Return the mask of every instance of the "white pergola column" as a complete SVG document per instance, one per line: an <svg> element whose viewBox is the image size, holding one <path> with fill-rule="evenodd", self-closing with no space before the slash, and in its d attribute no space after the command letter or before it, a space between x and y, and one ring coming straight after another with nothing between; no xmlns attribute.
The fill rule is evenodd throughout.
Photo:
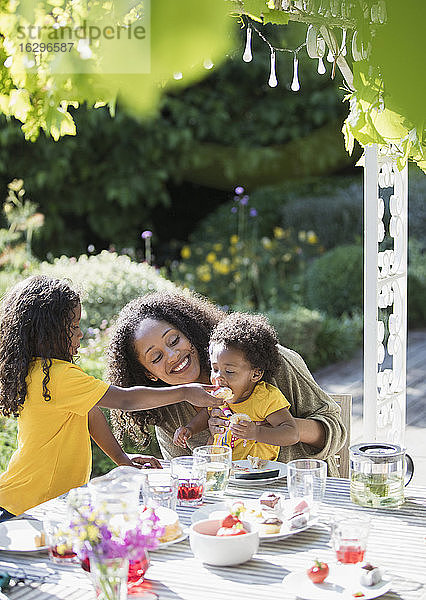
<svg viewBox="0 0 426 600"><path fill-rule="evenodd" d="M397 167L395 153L385 153L374 144L365 149L364 186L364 385L363 440L368 441L386 441L404 445L406 414L406 353L407 331L407 259L408 237L408 171L407 166L400 172Z"/></svg>

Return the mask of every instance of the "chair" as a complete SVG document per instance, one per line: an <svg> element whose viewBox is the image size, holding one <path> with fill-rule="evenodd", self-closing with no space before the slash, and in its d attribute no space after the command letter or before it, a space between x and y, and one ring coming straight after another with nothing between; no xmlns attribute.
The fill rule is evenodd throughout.
<svg viewBox="0 0 426 600"><path fill-rule="evenodd" d="M335 456L338 460L339 472L341 478L349 478L349 451L351 432L352 394L328 394L340 407L342 420L347 432L347 437L344 446L340 449L339 454Z"/></svg>

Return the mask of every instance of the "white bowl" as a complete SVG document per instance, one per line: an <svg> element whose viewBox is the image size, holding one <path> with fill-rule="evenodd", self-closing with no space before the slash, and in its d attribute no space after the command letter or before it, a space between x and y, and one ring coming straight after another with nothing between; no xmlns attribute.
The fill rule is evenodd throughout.
<svg viewBox="0 0 426 600"><path fill-rule="evenodd" d="M247 534L232 536L215 536L221 525L221 520L204 519L192 524L190 528L190 545L195 557L205 563L216 566L231 566L240 564L250 560L258 548L259 542L259 535L258 531L252 531L249 523L243 521L244 527L248 532Z"/></svg>

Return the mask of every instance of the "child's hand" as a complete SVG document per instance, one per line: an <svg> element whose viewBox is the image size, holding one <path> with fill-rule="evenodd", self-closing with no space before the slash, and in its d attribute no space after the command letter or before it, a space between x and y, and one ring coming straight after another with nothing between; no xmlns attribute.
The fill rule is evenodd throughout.
<svg viewBox="0 0 426 600"><path fill-rule="evenodd" d="M211 435L221 434L225 432L225 427L228 427L229 423L228 419L224 415L220 408L213 408L210 414L210 417L208 421L208 424Z"/></svg>
<svg viewBox="0 0 426 600"><path fill-rule="evenodd" d="M255 422L249 421L241 421L237 424L232 424L230 427L232 434L237 438L248 440L256 440L257 430L258 427Z"/></svg>
<svg viewBox="0 0 426 600"><path fill-rule="evenodd" d="M173 440L174 444L183 448L186 448L187 444L187 440L192 437L193 434L190 428L185 426L183 426L178 428L175 432Z"/></svg>
<svg viewBox="0 0 426 600"><path fill-rule="evenodd" d="M131 460L132 465L140 469L149 468L155 468L162 469L162 466L158 459L152 456L144 455L139 455L141 456L132 457Z"/></svg>

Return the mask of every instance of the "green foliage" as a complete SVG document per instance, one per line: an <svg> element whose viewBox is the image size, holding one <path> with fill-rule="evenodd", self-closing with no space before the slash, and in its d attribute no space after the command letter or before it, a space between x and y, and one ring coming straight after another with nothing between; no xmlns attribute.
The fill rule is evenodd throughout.
<svg viewBox="0 0 426 600"><path fill-rule="evenodd" d="M289 302L287 277L304 269L305 263L320 252L317 236L314 231L296 231L275 226L265 236L259 237L259 220L256 209L250 206L248 196L237 195L234 200L229 220L234 222L235 232L227 238L225 232L212 224L207 225L205 242L199 239L190 246L186 246L181 250L182 261L172 263L171 268L172 278L179 282L200 292L222 305L231 305L253 309L265 310L269 307Z"/></svg>
<svg viewBox="0 0 426 600"><path fill-rule="evenodd" d="M306 271L306 304L311 308L319 310L336 317L340 317L344 314L351 314L362 306L363 282L363 251L360 245L347 245L337 247L329 251L312 263Z"/></svg>
<svg viewBox="0 0 426 600"><path fill-rule="evenodd" d="M302 356L311 370L315 370L323 366L338 361L350 358L356 350L362 344L363 328L363 321L362 316L355 314L351 317L346 316L338 319L321 312L304 307L294 305L283 311L274 310L265 312L277 331L280 341L283 345L295 350Z"/></svg>
<svg viewBox="0 0 426 600"><path fill-rule="evenodd" d="M426 244L420 242L416 240L411 240L409 247L408 284L408 323L411 328L420 327L426 326L426 262L425 258L426 250Z"/></svg>
<svg viewBox="0 0 426 600"><path fill-rule="evenodd" d="M8 418L0 416L0 429L1 433L0 438L0 472L5 470L13 453L17 446L17 442L16 438L17 432L17 426L16 419L12 418Z"/></svg>
<svg viewBox="0 0 426 600"><path fill-rule="evenodd" d="M95 256L82 255L77 259L63 256L52 263L42 262L36 272L54 277L70 279L83 293L82 328L96 327L105 329L126 303L138 296L150 292L160 290L172 290L176 287L167 280L154 268L144 263L136 263L127 256L105 251Z"/></svg>
<svg viewBox="0 0 426 600"><path fill-rule="evenodd" d="M208 58L218 63L230 47L233 23L229 18L226 3L200 3L196 0L181 0L178 6L174 0L161 0L151 3L150 14L146 14L146 3L121 0L116 2L75 0L60 2L40 1L36 3L26 0L19 3L4 3L0 24L2 42L0 46L0 111L21 121L26 138L33 140L37 138L40 128L55 139L67 134L75 135L75 125L68 108L86 102L92 106L108 104L113 113L117 97L130 109L138 113L155 109L165 85L173 86L173 73L183 72L187 84L200 78L206 73L202 62ZM128 31L139 27L146 27L146 37L142 42L135 34L126 36L110 35L119 28L126 27ZM34 45L50 43L50 50L37 53ZM69 44L65 51L54 46L65 39ZM78 43L83 30L89 42L86 46ZM109 27L110 36L97 36L96 31L102 31Z"/></svg>

